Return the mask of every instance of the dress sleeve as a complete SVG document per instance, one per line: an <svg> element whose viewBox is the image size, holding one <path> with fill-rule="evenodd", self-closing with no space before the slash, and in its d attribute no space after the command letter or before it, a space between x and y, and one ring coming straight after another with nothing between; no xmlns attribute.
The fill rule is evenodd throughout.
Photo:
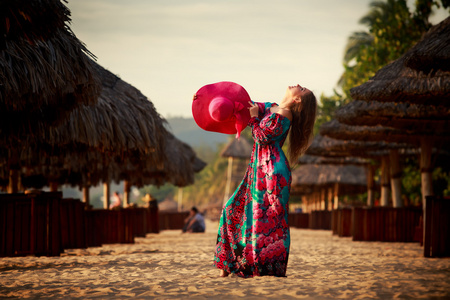
<svg viewBox="0 0 450 300"><path fill-rule="evenodd" d="M283 133L282 124L280 119L281 115L273 113L261 121L259 117L254 117L250 119L249 124L252 129L252 135L255 142L262 145L266 145L271 143L275 138Z"/></svg>

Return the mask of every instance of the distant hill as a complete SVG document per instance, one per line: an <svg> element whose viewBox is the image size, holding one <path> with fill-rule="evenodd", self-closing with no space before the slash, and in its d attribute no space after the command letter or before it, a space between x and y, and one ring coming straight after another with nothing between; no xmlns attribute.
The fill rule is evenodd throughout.
<svg viewBox="0 0 450 300"><path fill-rule="evenodd" d="M229 139L229 135L219 133L209 132L202 129L196 124L193 118L172 117L166 119L169 124L168 129L179 139L194 148L200 146L208 146L215 150L216 150L218 145L222 143L226 143Z"/></svg>

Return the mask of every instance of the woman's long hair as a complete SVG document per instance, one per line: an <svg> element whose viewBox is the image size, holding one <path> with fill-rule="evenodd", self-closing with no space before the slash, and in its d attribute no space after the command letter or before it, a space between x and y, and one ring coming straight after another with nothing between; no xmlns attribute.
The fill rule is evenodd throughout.
<svg viewBox="0 0 450 300"><path fill-rule="evenodd" d="M313 129L316 117L317 105L316 98L312 92L306 94L301 98L301 102L292 106L290 110L291 110L293 116L289 136L289 143L288 152L290 161L292 165L295 165L298 159L308 148L312 139L313 133Z"/></svg>

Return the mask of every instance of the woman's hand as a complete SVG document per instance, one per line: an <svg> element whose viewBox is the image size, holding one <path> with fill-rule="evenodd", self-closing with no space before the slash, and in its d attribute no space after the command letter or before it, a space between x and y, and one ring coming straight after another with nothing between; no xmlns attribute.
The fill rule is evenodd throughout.
<svg viewBox="0 0 450 300"><path fill-rule="evenodd" d="M249 109L250 117L258 117L259 113L259 106L255 103L251 103L253 102L249 101L250 107L247 109Z"/></svg>

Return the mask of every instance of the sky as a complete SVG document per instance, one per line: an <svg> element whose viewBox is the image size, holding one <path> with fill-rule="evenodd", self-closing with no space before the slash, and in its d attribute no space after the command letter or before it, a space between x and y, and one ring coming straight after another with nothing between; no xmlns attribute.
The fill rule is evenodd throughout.
<svg viewBox="0 0 450 300"><path fill-rule="evenodd" d="M312 90L318 99L322 93L331 96L343 71L342 60L348 37L354 32L367 29L357 22L369 11L369 0L191 0L69 0L67 5L71 11L71 28L75 34L97 58L98 63L141 91L154 105L157 111L164 117L192 117L191 107L193 94L204 85L220 81L233 81L243 86L255 102L279 102L284 94L287 87L298 83Z"/></svg>

